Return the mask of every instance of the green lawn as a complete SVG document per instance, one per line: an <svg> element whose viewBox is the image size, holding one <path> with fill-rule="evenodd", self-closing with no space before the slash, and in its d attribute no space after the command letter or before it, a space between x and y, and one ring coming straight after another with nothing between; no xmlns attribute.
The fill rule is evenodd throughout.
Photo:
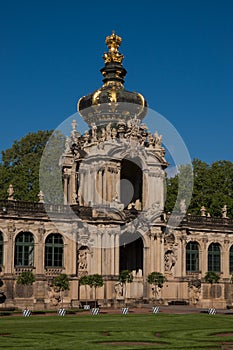
<svg viewBox="0 0 233 350"><path fill-rule="evenodd" d="M221 349L221 342L233 342L233 336L227 336L221 337L213 334L233 331L233 316L225 315L218 315L212 316L207 314L181 315L156 314L136 315L130 314L128 315L100 315L96 316L88 315L67 316L63 317L53 316L33 316L26 318L22 316L18 317L0 317L0 349L61 349L65 350L72 349L84 350L93 349L183 349L189 350L194 349ZM125 342L121 345L115 345L107 344L108 342ZM140 345L136 344L132 345L124 343L129 342L144 342ZM233 349L230 344L229 347L224 346L224 349Z"/></svg>

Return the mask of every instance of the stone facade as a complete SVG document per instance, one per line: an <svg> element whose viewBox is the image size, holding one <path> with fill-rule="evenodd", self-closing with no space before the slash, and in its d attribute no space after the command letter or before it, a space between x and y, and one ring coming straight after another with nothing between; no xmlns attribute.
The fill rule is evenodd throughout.
<svg viewBox="0 0 233 350"><path fill-rule="evenodd" d="M12 184L8 192L9 196L7 201L0 201L0 277L3 282L2 291L6 296L5 306L29 307L33 309L47 309L56 308L60 305L76 307L87 299L94 300L94 291L88 287L79 285L80 277L92 274L101 274L104 279L104 286L97 289L97 298L100 304L108 306L120 304L124 298L126 287L128 303L149 302L156 298L162 303L175 302L185 302L201 307L209 307L213 300L216 307L224 307L232 304L232 292L231 275L233 271L233 220L228 218L225 207L222 218L213 218L206 216L205 208L201 208L201 216L185 215L185 203L181 204L177 228L169 225L169 215L164 213L165 171L167 164L161 136L157 133L151 134L142 120L146 113L147 103L139 93L130 93L124 90L123 79L126 72L122 65L122 55L117 51L121 39L113 33L107 40L109 51L105 56L105 67L101 70L104 77L104 84L102 88L79 101L79 111L89 125L89 130L82 135L76 130L76 120L72 121L72 133L66 138L65 149L60 159L64 191L64 203L55 205L44 203L47 194L39 193L39 203L25 203L14 200L14 192ZM155 290L147 283L147 277L153 271L162 272L166 278L164 286ZM62 292L53 286L52 279L62 273L66 274L70 281L70 291ZM36 278L32 286L22 286L17 283L17 278L22 271L32 271ZM210 286L203 281L206 271L216 271L220 276L220 283ZM118 282L119 272L126 269L132 271L133 282L125 286ZM134 106L131 110L129 104Z"/></svg>

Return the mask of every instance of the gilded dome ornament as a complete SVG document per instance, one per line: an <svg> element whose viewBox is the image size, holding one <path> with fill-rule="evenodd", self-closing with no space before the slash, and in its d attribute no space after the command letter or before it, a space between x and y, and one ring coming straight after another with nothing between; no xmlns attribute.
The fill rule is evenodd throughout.
<svg viewBox="0 0 233 350"><path fill-rule="evenodd" d="M108 47L109 51L110 52L104 53L103 59L104 58L105 63L113 62L122 63L122 61L124 57L118 50L118 48L121 44L122 40L122 38L117 35L113 32L111 36L107 36L105 42Z"/></svg>
<svg viewBox="0 0 233 350"><path fill-rule="evenodd" d="M124 57L118 50L118 49L122 42L122 38L113 32L110 36L107 36L105 42L108 47L108 52L104 54L103 58L105 63L104 67L100 71L103 76L103 86L92 93L81 98L78 102L78 110L80 114L90 127L92 123L95 123L98 128L101 125L106 125L111 122L113 126L121 120L125 120L126 121L136 116L141 121L145 116L147 112L147 103L143 96L140 93L127 91L124 87L124 79L127 73L126 69L123 67L122 62Z"/></svg>

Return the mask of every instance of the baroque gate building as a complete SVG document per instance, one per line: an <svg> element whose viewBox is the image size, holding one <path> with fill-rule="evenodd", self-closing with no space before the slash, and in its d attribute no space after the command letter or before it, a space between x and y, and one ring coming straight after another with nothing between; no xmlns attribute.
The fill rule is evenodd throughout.
<svg viewBox="0 0 233 350"><path fill-rule="evenodd" d="M225 208L222 219L208 217L203 206L200 216L195 216L180 214L180 224L176 227L168 226L168 216L164 211L165 189L165 170L168 165L165 159L165 150L162 144L162 138L156 131L153 135L142 121L148 110L146 99L139 93L127 91L124 87L124 79L126 71L122 64L123 56L118 50L122 39L114 33L106 38L108 52L104 54L104 67L100 70L104 78L102 87L90 94L81 98L78 103L78 111L88 125L88 130L81 135L76 129L78 124L73 119L71 134L66 139L64 150L60 158L64 202L57 204L45 201L46 193L39 193L39 203L24 203L13 199L13 187L9 186L9 196L7 201L0 201L0 277L3 282L2 291L6 296L5 305L38 309L49 309L58 306L61 300L61 293L52 284L53 278L62 273L66 273L70 281L70 290L63 295L63 303L67 306L77 306L86 299L93 300L94 296L92 289L79 285L80 276L100 273L104 279L104 286L97 290L97 298L101 304L108 306L123 302L123 290L117 279L121 270L131 270L133 275L133 282L127 285L127 297L130 303L144 302L148 303L155 297L165 304L173 301L184 302L203 307L209 306L211 298L215 298L215 307L224 307L232 304L231 274L233 273L233 221L227 217ZM153 290L146 280L152 271L162 272L167 279L162 289ZM32 271L37 280L27 288L17 283L17 277L24 271ZM214 271L220 274L220 284L210 286L203 281L206 271Z"/></svg>

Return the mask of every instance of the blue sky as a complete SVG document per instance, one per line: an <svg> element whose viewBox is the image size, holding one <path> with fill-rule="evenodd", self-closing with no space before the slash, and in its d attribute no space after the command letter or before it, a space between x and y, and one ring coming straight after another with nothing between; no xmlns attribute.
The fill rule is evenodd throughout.
<svg viewBox="0 0 233 350"><path fill-rule="evenodd" d="M120 50L125 56L124 65L128 72L125 83L125 89L142 93L146 98L150 107L164 116L173 124L184 140L192 158L196 157L209 163L222 159L233 161L233 1L168 0L97 1L90 0L85 2L67 0L13 1L9 0L0 2L0 113L1 117L0 140L0 150L10 147L15 139L19 139L31 131L54 129L65 119L76 112L76 103L80 97L102 86L102 77L99 71L103 66L102 53L107 50L104 40L113 30L124 39Z"/></svg>

